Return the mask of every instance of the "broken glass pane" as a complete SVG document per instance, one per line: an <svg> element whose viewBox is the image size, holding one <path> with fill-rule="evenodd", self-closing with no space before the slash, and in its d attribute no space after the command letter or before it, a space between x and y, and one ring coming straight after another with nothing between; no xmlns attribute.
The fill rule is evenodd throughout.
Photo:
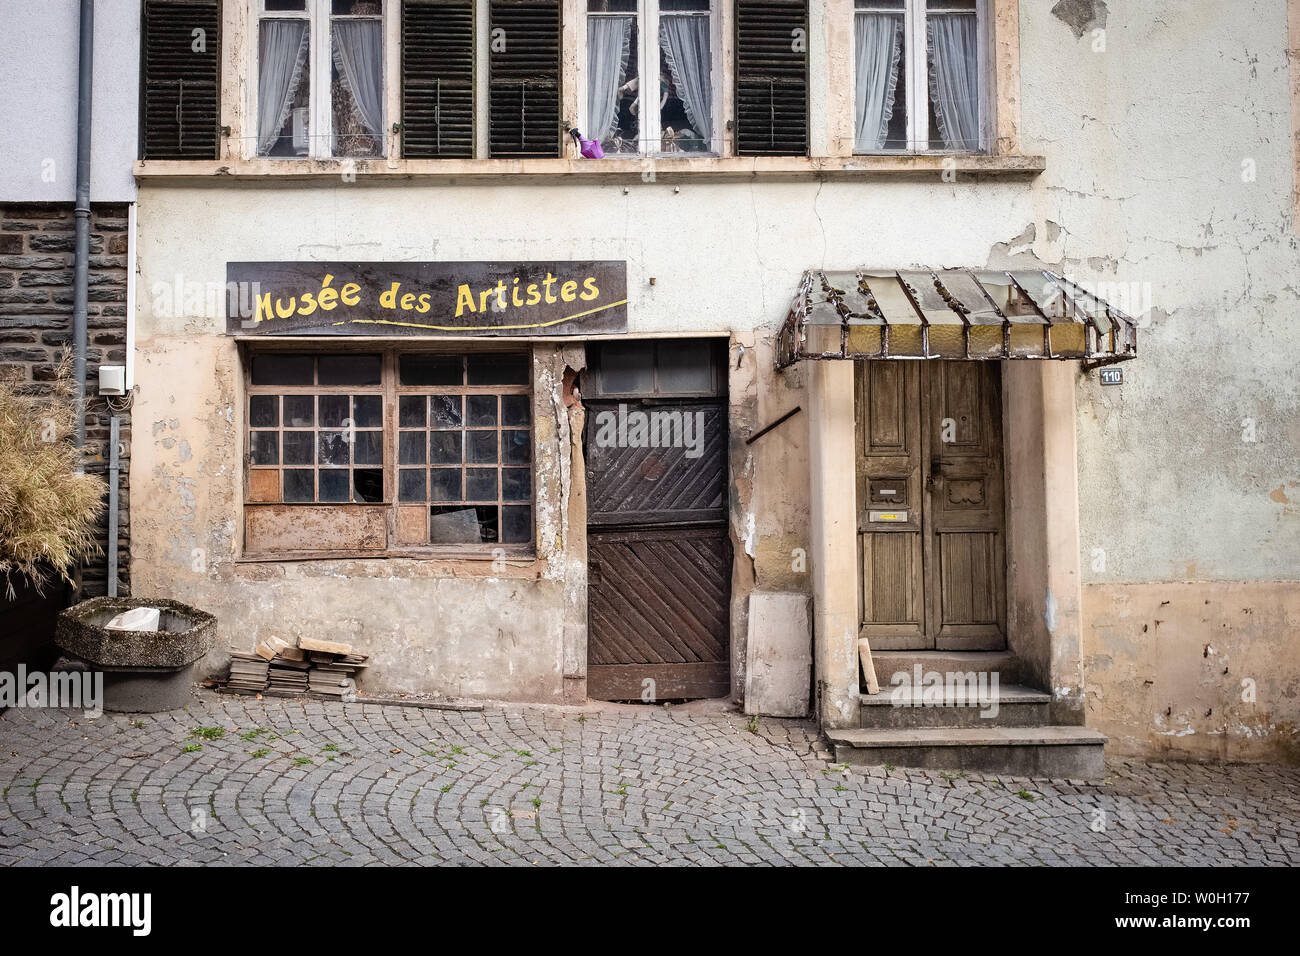
<svg viewBox="0 0 1300 956"><path fill-rule="evenodd" d="M383 502L383 470L376 468L359 468L352 471L354 491L354 500L371 503Z"/></svg>
<svg viewBox="0 0 1300 956"><path fill-rule="evenodd" d="M468 507L458 506L445 506L430 508L430 542L436 544L474 543L493 542L497 540L497 510L495 506Z"/></svg>
<svg viewBox="0 0 1300 956"><path fill-rule="evenodd" d="M462 396L456 395L433 395L429 399L430 426L436 428L460 427L462 423Z"/></svg>
<svg viewBox="0 0 1300 956"><path fill-rule="evenodd" d="M319 432L318 463L322 465L345 466L350 462L350 449L349 444L345 439L345 434L341 432Z"/></svg>

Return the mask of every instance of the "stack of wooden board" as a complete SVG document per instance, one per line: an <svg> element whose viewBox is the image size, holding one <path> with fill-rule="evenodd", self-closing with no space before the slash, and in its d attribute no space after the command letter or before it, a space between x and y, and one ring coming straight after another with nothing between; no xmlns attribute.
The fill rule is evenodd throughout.
<svg viewBox="0 0 1300 956"><path fill-rule="evenodd" d="M231 650L230 677L227 682L227 687L231 690L243 693L260 693L267 688L269 662L256 655Z"/></svg>
<svg viewBox="0 0 1300 956"><path fill-rule="evenodd" d="M280 638L271 637L257 646L255 655L231 651L231 672L226 688L242 693L263 692L269 696L292 697L303 695L325 699L342 699L355 688L355 675L368 665L368 656L354 653L352 645L301 637L296 646Z"/></svg>

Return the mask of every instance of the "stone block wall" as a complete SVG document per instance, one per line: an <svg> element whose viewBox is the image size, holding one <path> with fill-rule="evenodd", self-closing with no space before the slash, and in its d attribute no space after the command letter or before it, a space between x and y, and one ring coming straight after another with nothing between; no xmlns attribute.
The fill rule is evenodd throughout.
<svg viewBox="0 0 1300 956"><path fill-rule="evenodd" d="M42 395L50 391L63 350L71 350L75 233L74 211L71 204L37 203L0 203L0 375L15 379L23 393ZM119 529L117 542L119 594L129 594L129 497L130 407L124 398L113 399L116 410L98 395L98 366L126 364L128 248L128 207L124 204L92 205L88 298L86 450L88 471L107 475L109 460L110 415L120 417ZM86 561L82 570L82 597L107 594L107 506L100 518L99 553Z"/></svg>

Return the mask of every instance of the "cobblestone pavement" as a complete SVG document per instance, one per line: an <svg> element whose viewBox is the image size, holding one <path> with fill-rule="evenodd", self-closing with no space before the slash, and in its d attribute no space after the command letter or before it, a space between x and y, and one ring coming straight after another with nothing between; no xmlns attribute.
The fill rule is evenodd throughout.
<svg viewBox="0 0 1300 956"><path fill-rule="evenodd" d="M187 711L137 717L110 715L91 721L70 712L11 709L0 720L0 864L175 864L232 863L338 865L397 864L1019 864L1300 864L1300 768L1111 762L1103 784L879 768L844 769L831 763L813 727L800 721L760 720L754 733L739 714L621 708L591 711L500 706L478 713L296 700L260 700L202 692Z"/></svg>

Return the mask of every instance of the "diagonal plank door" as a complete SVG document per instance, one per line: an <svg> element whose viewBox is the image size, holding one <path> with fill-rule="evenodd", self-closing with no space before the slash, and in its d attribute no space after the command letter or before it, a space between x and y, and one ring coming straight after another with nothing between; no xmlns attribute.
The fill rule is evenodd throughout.
<svg viewBox="0 0 1300 956"><path fill-rule="evenodd" d="M667 700L725 696L730 689L729 644L730 551L725 508L727 424L725 404L717 401L621 401L587 401L588 523L588 697L607 700ZM675 414L690 417L703 428L702 440L692 446L624 444L598 440L601 424L637 413L654 414L665 423Z"/></svg>

